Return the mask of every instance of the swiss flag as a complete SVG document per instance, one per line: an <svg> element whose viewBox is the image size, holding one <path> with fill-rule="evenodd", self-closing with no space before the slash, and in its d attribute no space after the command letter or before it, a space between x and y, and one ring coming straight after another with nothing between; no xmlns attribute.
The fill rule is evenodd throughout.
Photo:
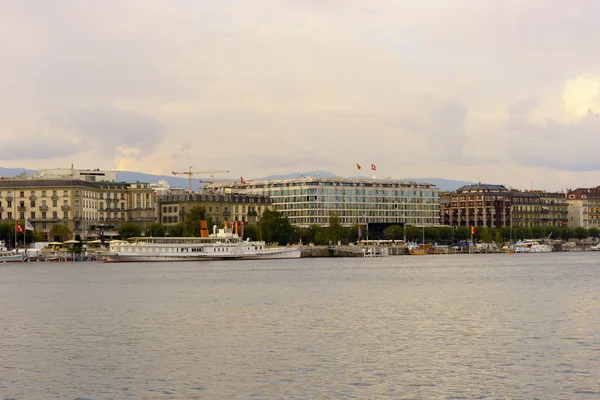
<svg viewBox="0 0 600 400"><path fill-rule="evenodd" d="M243 177L240 177L240 181L242 184L246 184L246 182Z"/></svg>
<svg viewBox="0 0 600 400"><path fill-rule="evenodd" d="M24 234L25 233L24 228L18 223L20 222L16 222L16 226L15 227L17 232Z"/></svg>
<svg viewBox="0 0 600 400"><path fill-rule="evenodd" d="M373 164L371 164L371 168L374 172L376 170L376 166Z"/></svg>

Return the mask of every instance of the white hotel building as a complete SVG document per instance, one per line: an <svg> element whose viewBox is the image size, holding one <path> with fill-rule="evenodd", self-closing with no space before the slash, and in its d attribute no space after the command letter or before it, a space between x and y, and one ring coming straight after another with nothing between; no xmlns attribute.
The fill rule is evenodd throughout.
<svg viewBox="0 0 600 400"><path fill-rule="evenodd" d="M376 223L419 225L438 225L440 220L439 191L432 183L386 179L366 179L305 177L293 179L248 181L244 184L240 183L213 183L206 188L229 193L235 192L267 196L273 200L272 206L288 218L294 226L307 227L313 224L328 226L330 213L334 213L340 218L340 222L346 226Z"/></svg>

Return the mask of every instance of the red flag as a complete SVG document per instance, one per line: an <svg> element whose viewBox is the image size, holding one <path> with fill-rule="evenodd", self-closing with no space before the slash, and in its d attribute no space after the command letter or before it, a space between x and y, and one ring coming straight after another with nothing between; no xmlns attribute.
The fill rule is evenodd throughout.
<svg viewBox="0 0 600 400"><path fill-rule="evenodd" d="M20 226L19 222L16 222L16 223L15 227L17 232L24 234L25 231L24 230L22 226Z"/></svg>
<svg viewBox="0 0 600 400"><path fill-rule="evenodd" d="M476 234L476 230L475 226L472 226L471 229L471 234L474 235Z"/></svg>
<svg viewBox="0 0 600 400"><path fill-rule="evenodd" d="M246 182L243 177L240 177L240 181L242 184L246 184Z"/></svg>
<svg viewBox="0 0 600 400"><path fill-rule="evenodd" d="M376 170L376 166L373 164L371 164L371 168L374 172Z"/></svg>

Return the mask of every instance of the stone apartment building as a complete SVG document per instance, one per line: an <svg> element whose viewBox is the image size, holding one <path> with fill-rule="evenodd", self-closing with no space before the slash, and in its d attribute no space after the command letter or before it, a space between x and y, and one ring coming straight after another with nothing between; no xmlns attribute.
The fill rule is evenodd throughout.
<svg viewBox="0 0 600 400"><path fill-rule="evenodd" d="M59 224L66 226L75 234L79 234L84 238L98 235L93 228L99 225L116 226L121 222L128 221L138 223L143 229L155 220L155 210L153 202L153 190L145 183L96 182L85 180L61 179L0 179L0 221L18 220L22 223L28 221L47 238L53 226Z"/></svg>
<svg viewBox="0 0 600 400"><path fill-rule="evenodd" d="M210 217L215 224L219 225L227 221L243 221L246 223L255 223L261 214L272 205L272 200L264 196L256 195L232 193L212 193L208 190L191 193L185 192L161 195L156 196L157 218L159 222L166 226L174 225L183 221L187 211L196 206L201 206L205 208L207 217Z"/></svg>
<svg viewBox="0 0 600 400"><path fill-rule="evenodd" d="M592 188L579 188L567 192L568 212L568 226L571 227L600 228L600 186Z"/></svg>

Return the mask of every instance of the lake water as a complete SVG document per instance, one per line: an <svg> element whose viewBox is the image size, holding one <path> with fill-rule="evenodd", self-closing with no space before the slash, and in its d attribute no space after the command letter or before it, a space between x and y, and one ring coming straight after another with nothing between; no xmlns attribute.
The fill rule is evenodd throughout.
<svg viewBox="0 0 600 400"><path fill-rule="evenodd" d="M372 259L309 259L229 262L118 264L84 263L0 264L0 399L248 399L298 398L307 399L485 398L600 399L600 253L554 253L550 254L407 256Z"/></svg>

